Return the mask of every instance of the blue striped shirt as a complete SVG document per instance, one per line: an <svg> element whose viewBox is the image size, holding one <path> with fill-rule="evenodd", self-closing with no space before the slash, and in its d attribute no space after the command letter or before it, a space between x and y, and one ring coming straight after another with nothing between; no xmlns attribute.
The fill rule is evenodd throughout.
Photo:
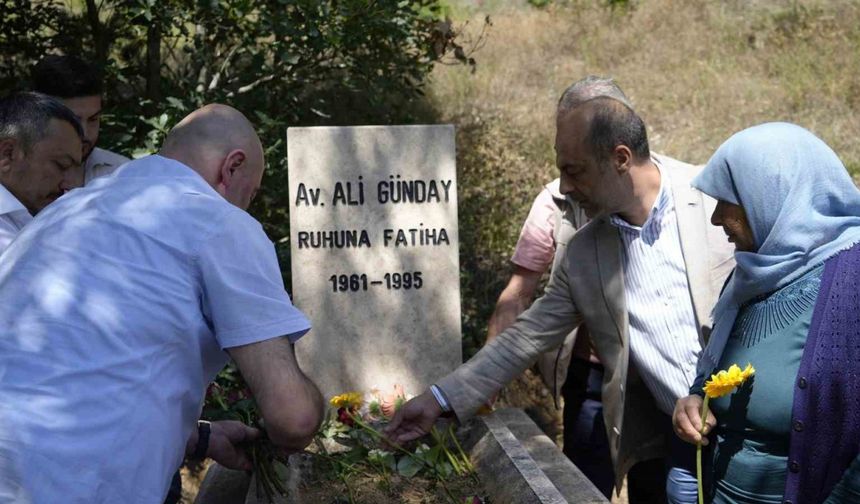
<svg viewBox="0 0 860 504"><path fill-rule="evenodd" d="M618 228L622 242L622 256L626 302L629 323L628 332L631 360L656 400L658 407L670 416L677 399L686 395L696 375L695 364L702 350L699 338L686 269L682 251L674 203L666 171L661 169L661 186L658 196L646 221L641 227L633 226L616 215L610 216L610 222Z"/></svg>

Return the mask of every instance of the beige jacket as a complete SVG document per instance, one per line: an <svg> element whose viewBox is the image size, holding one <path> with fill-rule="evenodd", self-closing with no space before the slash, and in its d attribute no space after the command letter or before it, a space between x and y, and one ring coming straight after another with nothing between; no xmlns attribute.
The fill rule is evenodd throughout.
<svg viewBox="0 0 860 504"><path fill-rule="evenodd" d="M577 231L588 222L588 218L583 210L571 199L560 192L560 179L555 179L545 186L551 195L557 207L554 217L553 230L553 238L555 245L555 253L553 259L551 273L556 269L563 259L567 245ZM558 409L561 389L566 380L569 364L574 352L574 345L577 340L577 334L583 328L577 328L567 335L564 341L558 348L542 354L536 362L542 379L545 385L552 394L555 405ZM581 341L585 348L589 348L588 341Z"/></svg>
<svg viewBox="0 0 860 504"><path fill-rule="evenodd" d="M520 316L513 326L502 333L465 364L437 382L461 421L469 419L486 400L530 365L542 353L561 345L567 335L583 321L587 324L597 354L605 369L602 393L604 416L618 487L631 466L640 461L665 456L667 451L665 416L658 409L653 398L633 366L629 364L628 317L626 308L620 236L607 217L599 217L577 232L568 244L564 259L555 269L545 294ZM659 158L670 179L694 311L703 347L710 333L711 325L710 313L725 279L734 266L733 251L721 229L710 225L709 219L716 202L690 186L691 179L702 169L668 158Z"/></svg>

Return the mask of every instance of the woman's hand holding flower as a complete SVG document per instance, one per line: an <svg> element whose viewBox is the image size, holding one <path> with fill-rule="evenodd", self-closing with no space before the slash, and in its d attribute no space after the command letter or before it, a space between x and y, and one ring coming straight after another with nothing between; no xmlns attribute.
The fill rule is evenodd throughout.
<svg viewBox="0 0 860 504"><path fill-rule="evenodd" d="M678 400L673 413L673 424L676 434L683 440L689 443L707 445L708 441L706 435L713 429L716 424L716 417L708 410L707 417L704 430L701 429L702 423L701 413L703 403L703 399L700 395L693 394Z"/></svg>

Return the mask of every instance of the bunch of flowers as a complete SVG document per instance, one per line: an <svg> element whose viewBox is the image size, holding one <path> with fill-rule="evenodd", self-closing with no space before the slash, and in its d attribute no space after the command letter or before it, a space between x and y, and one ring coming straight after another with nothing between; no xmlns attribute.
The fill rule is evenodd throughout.
<svg viewBox="0 0 860 504"><path fill-rule="evenodd" d="M334 396L329 400L332 410L317 435L315 455L331 463L343 483L350 489L349 476L357 471L375 471L387 482L394 474L408 478L422 474L439 482L452 504L482 504L480 497L470 495L466 500L456 498L444 482L452 475L466 476L476 479L472 465L453 434L453 426L446 431L433 430L427 441L409 449L389 444L381 433L382 428L411 396L407 395L402 386L396 385L386 392L373 388L369 393L349 392ZM287 496L284 484L287 472L287 460L265 435L265 426L257 405L250 390L236 367L231 365L222 371L208 389L202 417L208 420L237 420L262 430L264 434L248 448L254 464L258 496L264 496L271 503L276 496ZM330 453L325 442L339 447L338 453Z"/></svg>
<svg viewBox="0 0 860 504"><path fill-rule="evenodd" d="M389 444L381 432L382 427L389 422L396 412L411 396L407 395L401 385L395 385L389 393L374 388L369 393L349 392L334 396L329 401L333 411L321 429L317 445L320 456L330 461L351 493L347 474L363 464L381 475L385 482L394 474L409 478L422 474L438 482L442 487L451 503L461 504L465 499L455 497L446 484L446 480L453 475L476 478L473 467L453 433L453 426L441 431L434 428L426 441L417 443L412 449ZM346 449L337 455L330 454L325 447L326 440L335 442ZM478 496L470 496L464 501L470 504L483 502Z"/></svg>
<svg viewBox="0 0 860 504"><path fill-rule="evenodd" d="M413 397L406 394L402 385L394 384L391 392L383 393L379 388L374 388L367 395L356 392L349 392L335 396L330 400L330 404L337 409L339 417L347 413L356 414L367 420L377 421L392 418L397 409Z"/></svg>
<svg viewBox="0 0 860 504"><path fill-rule="evenodd" d="M257 495L265 495L269 502L273 502L275 495L286 496L287 492L283 484L287 470L287 458L266 436L264 423L258 407L249 388L236 367L230 363L208 387L202 415L203 419L212 421L225 420L236 420L261 430L263 435L246 447L254 465L257 485Z"/></svg>

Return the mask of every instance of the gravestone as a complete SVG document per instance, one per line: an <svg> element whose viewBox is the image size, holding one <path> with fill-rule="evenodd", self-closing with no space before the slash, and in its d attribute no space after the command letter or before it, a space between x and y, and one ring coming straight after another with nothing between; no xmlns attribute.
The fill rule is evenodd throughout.
<svg viewBox="0 0 860 504"><path fill-rule="evenodd" d="M347 391L391 390L394 384L403 385L407 393L417 394L461 363L461 341L456 173L453 125L385 126L290 128L287 132L289 171L291 261L293 302L311 319L314 329L296 345L298 361L327 397Z"/></svg>

